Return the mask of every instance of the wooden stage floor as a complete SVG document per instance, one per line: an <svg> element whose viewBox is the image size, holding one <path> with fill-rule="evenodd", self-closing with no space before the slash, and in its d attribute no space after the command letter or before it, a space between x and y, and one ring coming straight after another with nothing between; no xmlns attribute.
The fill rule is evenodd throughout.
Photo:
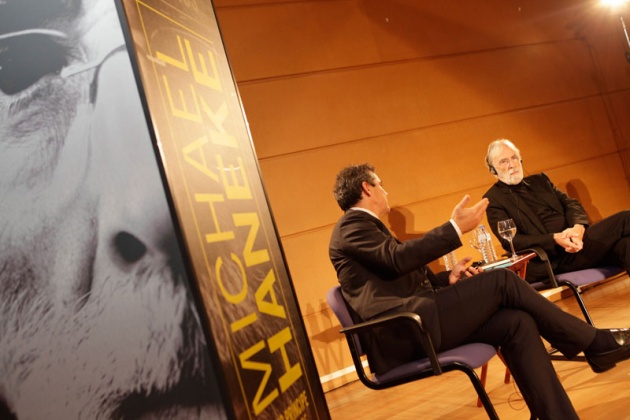
<svg viewBox="0 0 630 420"><path fill-rule="evenodd" d="M467 377L462 372L451 372L438 377L430 378L386 390L376 391L368 389L357 380L325 394L332 420L362 419L367 420L437 419L452 420L464 420L487 419L484 409L476 407L476 394ZM594 374L586 362L554 361L554 366L582 420L630 419L630 361L623 362L613 369L602 374ZM596 325L601 328L613 328L630 327L630 278L625 276L584 291L583 297ZM496 357L490 361L486 388L501 419L529 419L529 413L513 381L508 384L503 383L505 369L501 361ZM565 310L577 316L582 317L574 298L570 296L556 302Z"/></svg>

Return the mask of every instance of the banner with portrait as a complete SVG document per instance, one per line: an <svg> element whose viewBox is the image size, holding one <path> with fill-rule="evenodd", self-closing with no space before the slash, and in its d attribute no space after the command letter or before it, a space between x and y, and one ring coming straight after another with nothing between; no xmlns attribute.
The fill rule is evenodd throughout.
<svg viewBox="0 0 630 420"><path fill-rule="evenodd" d="M208 340L204 311L198 311L196 286L192 288L180 234L176 230L150 125L145 114L116 4L110 0L8 0L0 2L0 419L78 419L119 418L222 419L230 416L213 343Z"/></svg>
<svg viewBox="0 0 630 420"><path fill-rule="evenodd" d="M212 338L218 354L234 413L237 418L328 418L328 412L310 347L262 182L257 160L236 86L226 55L212 4L205 0L176 1L140 0L123 0L123 6L129 25L147 105L161 153L167 181L203 303Z"/></svg>

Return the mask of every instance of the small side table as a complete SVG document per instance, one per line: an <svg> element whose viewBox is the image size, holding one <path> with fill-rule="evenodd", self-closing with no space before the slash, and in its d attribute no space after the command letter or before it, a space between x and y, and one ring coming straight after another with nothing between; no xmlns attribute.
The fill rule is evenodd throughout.
<svg viewBox="0 0 630 420"><path fill-rule="evenodd" d="M515 272L523 279L525 279L528 262L535 257L537 257L535 253L531 252L526 254L520 255L509 267L505 267Z"/></svg>

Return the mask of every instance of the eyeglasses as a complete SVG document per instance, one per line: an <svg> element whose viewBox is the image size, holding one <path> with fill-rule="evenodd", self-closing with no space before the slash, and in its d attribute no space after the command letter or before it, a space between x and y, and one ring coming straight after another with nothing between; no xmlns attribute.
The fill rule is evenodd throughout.
<svg viewBox="0 0 630 420"><path fill-rule="evenodd" d="M520 156L516 155L514 155L509 158L505 158L500 160L497 165L499 167L504 168L508 166L511 162L514 163L520 161Z"/></svg>
<svg viewBox="0 0 630 420"><path fill-rule="evenodd" d="M94 59L82 62L72 58L83 55L72 50L72 46L67 45L68 35L59 31L40 28L26 30L0 34L0 91L8 95L14 95L29 91L30 86L37 86L40 80L47 76L57 76L64 80L68 80L83 74L86 79L86 86L94 85L103 64L116 53L126 51L125 43L117 43ZM95 93L94 87L90 87L90 100L93 101Z"/></svg>

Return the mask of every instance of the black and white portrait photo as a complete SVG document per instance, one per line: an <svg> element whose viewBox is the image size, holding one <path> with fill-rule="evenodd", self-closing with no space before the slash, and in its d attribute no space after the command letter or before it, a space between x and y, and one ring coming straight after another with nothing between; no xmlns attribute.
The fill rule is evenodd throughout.
<svg viewBox="0 0 630 420"><path fill-rule="evenodd" d="M213 363L188 278L143 108L114 0L0 0L0 419L183 418L226 418Z"/></svg>

